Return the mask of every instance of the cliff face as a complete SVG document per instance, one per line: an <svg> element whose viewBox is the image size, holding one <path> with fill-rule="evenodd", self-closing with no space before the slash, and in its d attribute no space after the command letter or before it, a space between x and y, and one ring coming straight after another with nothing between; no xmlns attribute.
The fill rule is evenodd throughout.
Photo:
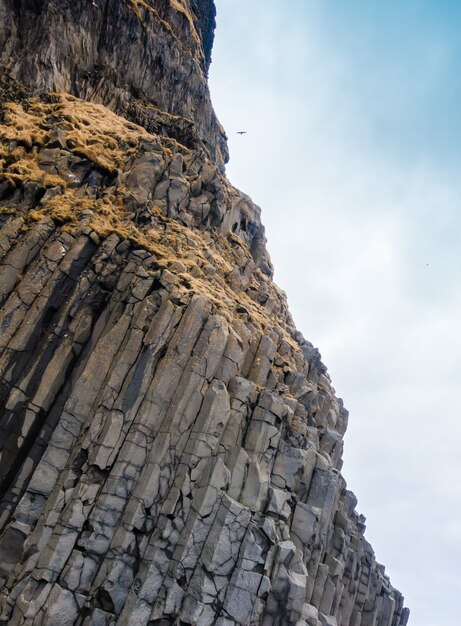
<svg viewBox="0 0 461 626"><path fill-rule="evenodd" d="M65 91L83 99L102 104L136 122L147 125L155 132L161 131L165 112L184 118L177 120L221 168L228 158L225 134L212 109L205 73L210 63L213 39L215 8L212 0L160 0L151 1L139 0L0 0L0 38L1 66L9 75L35 91Z"/></svg>
<svg viewBox="0 0 461 626"><path fill-rule="evenodd" d="M258 208L223 175L225 138L210 106L206 80L215 20L212 1L0 1L0 40L2 47L0 154L0 492L0 624L11 625L180 625L404 626L409 618L400 593L394 589L364 536L364 521L340 472L347 412L336 395L317 351L294 327L283 293L274 284Z"/></svg>

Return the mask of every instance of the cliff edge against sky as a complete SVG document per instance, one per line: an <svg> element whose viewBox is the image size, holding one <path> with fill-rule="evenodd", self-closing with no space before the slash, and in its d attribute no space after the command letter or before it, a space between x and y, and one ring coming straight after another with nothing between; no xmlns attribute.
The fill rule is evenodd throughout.
<svg viewBox="0 0 461 626"><path fill-rule="evenodd" d="M14 625L182 625L405 626L409 614L364 537L365 521L339 470L348 414L335 394L319 353L294 327L284 295L274 283L259 210L246 195L232 187L223 173L227 156L226 137L212 109L206 77L211 55L216 8L211 0L0 0L0 173L0 624Z"/></svg>

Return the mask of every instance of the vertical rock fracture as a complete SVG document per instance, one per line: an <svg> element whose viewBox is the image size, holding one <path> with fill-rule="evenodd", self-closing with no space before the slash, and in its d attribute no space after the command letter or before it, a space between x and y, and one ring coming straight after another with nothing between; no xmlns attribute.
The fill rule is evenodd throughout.
<svg viewBox="0 0 461 626"><path fill-rule="evenodd" d="M211 56L215 19L214 2L205 0L0 0L0 624L11 626L208 625L405 626L409 614L364 537L365 521L341 474L343 441L348 415L315 348L294 327L283 292L274 284L259 211L250 198L230 185L225 176L226 136L212 109L206 78Z"/></svg>

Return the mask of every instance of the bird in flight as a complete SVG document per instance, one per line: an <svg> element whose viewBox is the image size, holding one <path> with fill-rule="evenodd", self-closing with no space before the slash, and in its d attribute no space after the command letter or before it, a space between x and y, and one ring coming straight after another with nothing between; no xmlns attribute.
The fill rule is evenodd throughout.
<svg viewBox="0 0 461 626"><path fill-rule="evenodd" d="M237 131L237 134L241 135L246 134L247 134L247 131Z"/></svg>

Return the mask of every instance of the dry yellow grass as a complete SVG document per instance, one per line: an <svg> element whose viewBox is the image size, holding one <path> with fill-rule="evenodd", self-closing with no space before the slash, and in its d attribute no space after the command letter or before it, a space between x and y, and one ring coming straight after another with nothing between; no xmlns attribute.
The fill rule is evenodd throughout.
<svg viewBox="0 0 461 626"><path fill-rule="evenodd" d="M59 175L50 174L39 167L38 160L38 154L27 152L22 148L18 148L5 156L12 161L8 166L7 159L3 159L3 178L9 182L14 187L21 184L25 180L39 183L40 187L45 188L50 188L60 186L64 188L68 185Z"/></svg>
<svg viewBox="0 0 461 626"><path fill-rule="evenodd" d="M85 217L84 224L92 229L103 238L112 233L116 233L122 238L127 239L143 248L150 249L150 243L148 237L133 224L127 217L127 213L123 208L120 197L107 197L96 199L79 196L77 190L69 189L62 193L52 198L40 208L29 211L28 218L38 222L46 216L51 218L59 224L68 224L68 227L74 227L81 221L84 213Z"/></svg>
<svg viewBox="0 0 461 626"><path fill-rule="evenodd" d="M4 105L4 112L5 124L0 125L0 139L10 141L16 141L31 148L35 144L41 145L48 139L48 132L41 127L46 117L46 112L43 108L42 103L37 100L31 100L29 108L26 112L21 104L11 102Z"/></svg>
<svg viewBox="0 0 461 626"><path fill-rule="evenodd" d="M61 194L56 196L39 209L34 209L28 212L28 217L34 221L39 221L46 216L50 217L58 223L61 224L67 223L76 224L81 215L82 211L87 210L93 210L96 208L95 201L91 199L78 197L75 189L70 189Z"/></svg>
<svg viewBox="0 0 461 626"><path fill-rule="evenodd" d="M0 125L0 141L15 141L28 148L45 145L50 135L50 128L64 130L70 151L86 157L107 173L115 174L123 169L128 159L137 151L140 141L151 136L144 129L116 115L103 106L82 101L68 94L53 94L55 102L47 103L34 100L26 111L20 103L6 103L4 113L5 123ZM5 159L5 146L0 154L0 158ZM53 118L54 122L46 123L47 118Z"/></svg>
<svg viewBox="0 0 461 626"><path fill-rule="evenodd" d="M117 115L101 105L85 102L66 94L57 94L58 101L56 109L58 114L68 121L71 125L71 129L67 133L67 138L76 145L71 149L83 155L103 169L113 174L122 169L130 156L135 153L141 139L150 137L147 131Z"/></svg>
<svg viewBox="0 0 461 626"><path fill-rule="evenodd" d="M71 227L81 220L83 212L92 211L92 217L84 222L104 237L113 232L149 249L149 242L144 233L129 220L123 206L123 196L126 190L119 184L113 195L97 199L81 196L82 190L68 189L65 180L60 176L49 173L40 167L38 150L50 139L50 129L63 131L69 151L89 159L100 169L113 175L124 170L127 162L133 155L138 153L141 141L153 138L142 128L116 115L101 105L85 102L68 94L53 94L53 102L30 101L28 108L16 103L7 103L4 108L4 123L0 125L0 180L6 180L13 188L31 182L38 183L40 188L60 187L61 191L41 207L28 212L29 219L36 221L48 216L57 222ZM10 142L22 144L16 147L14 143L10 147Z"/></svg>
<svg viewBox="0 0 461 626"><path fill-rule="evenodd" d="M51 102L32 101L26 108L18 104L7 104L4 117L5 123L0 125L0 179L7 180L14 186L20 186L32 181L38 183L41 188L60 187L60 192L41 206L28 212L26 219L37 221L49 216L63 228L73 232L89 227L103 238L113 233L154 254L160 268L170 269L178 278L177 289L182 293L194 292L207 296L230 322L235 318L235 311L243 308L245 322L264 332L271 331L275 317L251 296L263 286L279 304L279 310L286 311L284 296L271 281L258 270L253 271L246 289L233 288L225 278L244 262L252 262L247 244L234 234L225 236L188 227L176 219L165 217L159 207L149 207L153 221L139 228L123 206L127 190L115 178L101 197L94 197L92 190L68 188L62 177L47 172L40 167L39 151L50 138L50 131L61 131L68 151L85 156L103 171L113 174L124 171L132 156L141 152L145 140L153 141L154 137L141 128L116 115L101 105L84 102L67 94L54 94ZM155 137L161 144L166 162L172 159L177 146L173 141ZM286 340L295 348L287 326L283 332Z"/></svg>
<svg viewBox="0 0 461 626"><path fill-rule="evenodd" d="M205 239L202 232L192 230L171 219L161 216L162 228L150 228L147 232L143 232L129 219L121 203L121 197L93 199L79 197L75 188L53 198L41 208L29 212L29 218L36 221L48 216L58 223L74 227L80 222L83 212L87 216L84 223L103 238L113 233L155 254L158 266L163 269L168 269L180 259L186 270L198 265L210 265L210 258L217 273L212 277L205 274L198 278L187 271L177 274L180 281L178 288L183 294L192 291L206 296L222 313L231 323L236 305L246 309L253 325L261 330L270 326L270 320L260 306L245 293L241 292L238 295L230 289L223 278L232 268L231 260L218 249L222 245L227 252L226 237L219 237L212 247ZM193 250L195 261L188 261L188 257Z"/></svg>
<svg viewBox="0 0 461 626"><path fill-rule="evenodd" d="M27 111L21 104L7 103L4 107L4 123L0 125L0 180L6 180L13 188L34 181L43 189L60 186L61 192L39 208L28 212L28 219L36 221L48 216L60 224L75 225L81 220L83 212L92 211L93 216L85 222L103 237L113 232L142 246L148 247L148 241L144 234L127 218L122 201L125 189L119 185L114 196L97 199L82 196L74 189L67 189L67 182L60 176L49 173L40 167L38 149L44 146L50 137L50 130L62 130L66 139L68 148L71 152L87 158L103 171L115 175L124 169L127 161L138 152L140 142L152 137L142 128L114 114L103 106L85 102L67 94L53 94L53 102L30 101ZM20 143L18 147L11 147L10 142Z"/></svg>
<svg viewBox="0 0 461 626"><path fill-rule="evenodd" d="M7 158L9 154L9 150L8 145L6 142L2 141L0 143L0 172L3 172L7 164Z"/></svg>

